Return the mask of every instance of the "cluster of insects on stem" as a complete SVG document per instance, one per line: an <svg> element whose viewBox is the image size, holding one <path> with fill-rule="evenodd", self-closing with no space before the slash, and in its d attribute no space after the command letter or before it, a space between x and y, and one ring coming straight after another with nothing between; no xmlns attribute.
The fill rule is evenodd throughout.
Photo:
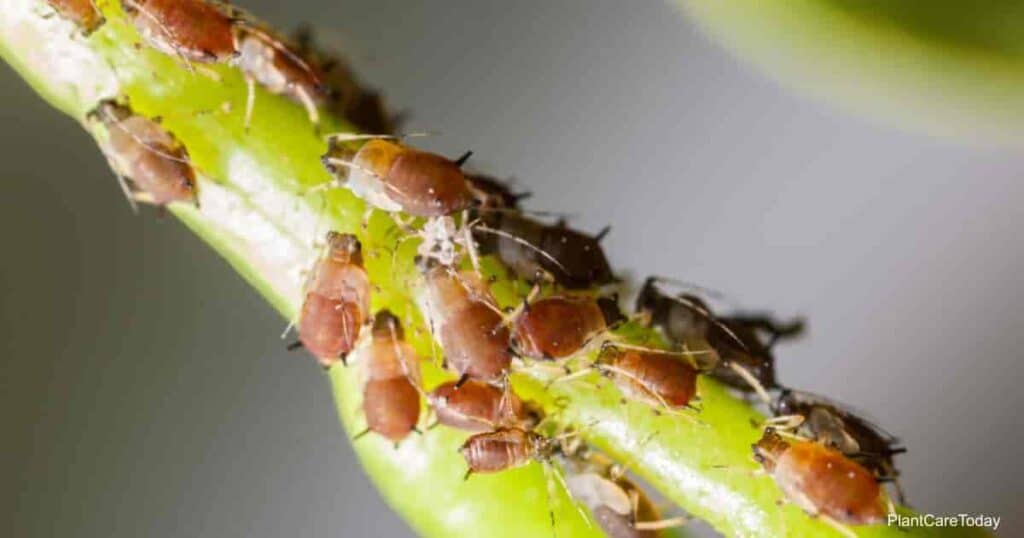
<svg viewBox="0 0 1024 538"><path fill-rule="evenodd" d="M570 382L595 371L612 381L627 401L644 403L659 413L699 417L698 377L707 376L764 405L763 437L753 445L753 459L772 475L787 499L846 533L849 525L877 524L892 507L881 485L889 482L902 502L894 456L904 451L895 438L844 406L815 395L782 386L776 378L773 346L802 333L802 321L781 322L768 315L714 312L699 290L665 291L671 283L654 277L646 279L629 314L620 307L616 278L600 245L607 229L594 235L534 218L518 205L526 195L515 192L502 181L464 170L470 152L454 159L418 149L390 133L392 123L376 95L360 87L344 66L323 61L307 37L290 42L233 7L208 0L120 0L125 14L148 47L178 59L189 69L206 64L232 65L242 71L249 86L243 124L251 123L256 85L302 104L315 128L319 124L321 107L357 120L370 134L338 134L327 137L321 164L334 178L315 190L346 188L366 202L369 210L391 214L407 240L419 240L414 298L432 336L439 343L450 378L431 388L423 387L422 358L407 340L401 319L386 309L372 310L374 286L364 264L360 230L328 232L323 252L309 273L297 322L298 342L326 368L350 362L363 369L362 408L367 430L397 445L410 435L438 426L464 431L468 436L460 449L470 474L499 472L537 461L586 508L603 531L616 538L648 536L684 520L665 517L621 469L581 442L581 432L551 431L556 419L516 394L509 378L514 369L548 365L559 373L554 383ZM184 145L156 119L137 114L124 98L99 101L85 119L106 131L100 145L131 204L197 203L197 174ZM518 304L500 306L479 263L487 255L499 260L512 279L531 287ZM53 11L76 24L85 40L106 21L95 0L47 0ZM631 345L615 331L624 324L640 324L658 332L670 346L664 348ZM423 428L425 403L434 422Z"/></svg>

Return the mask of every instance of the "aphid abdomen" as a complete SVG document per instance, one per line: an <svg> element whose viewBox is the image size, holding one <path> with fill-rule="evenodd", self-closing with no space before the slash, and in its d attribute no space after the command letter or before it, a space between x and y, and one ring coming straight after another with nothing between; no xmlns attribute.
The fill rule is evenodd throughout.
<svg viewBox="0 0 1024 538"><path fill-rule="evenodd" d="M420 396L414 385L405 376L389 379L368 381L364 388L363 407L368 429L396 443L403 439L416 428L420 413Z"/></svg>
<svg viewBox="0 0 1024 538"><path fill-rule="evenodd" d="M447 382L437 387L428 394L428 399L440 424L469 432L483 432L492 430L496 427L519 421L523 413L521 401L512 393L505 395L502 390L480 381L470 380L456 389L456 382Z"/></svg>
<svg viewBox="0 0 1024 538"><path fill-rule="evenodd" d="M308 292L304 301L298 324L300 342L320 361L323 366L328 367L332 365L351 351L355 345L365 315L359 304L329 299L317 293Z"/></svg>
<svg viewBox="0 0 1024 538"><path fill-rule="evenodd" d="M164 53L181 57L190 61L213 63L223 63L232 59L237 52L233 19L219 6L204 0L122 0L123 6L136 28L150 46Z"/></svg>
<svg viewBox="0 0 1024 538"><path fill-rule="evenodd" d="M593 336L606 329L603 313L596 301L588 297L573 297L557 296L542 299L530 304L516 320L515 329L515 342L519 351L525 356L537 359L557 359L570 356L581 350Z"/></svg>
<svg viewBox="0 0 1024 538"><path fill-rule="evenodd" d="M105 18L96 6L93 0L47 0L50 6L62 17L69 20L78 26L83 35L87 36L96 30L105 22Z"/></svg>
<svg viewBox="0 0 1024 538"><path fill-rule="evenodd" d="M537 452L539 442L535 434L516 428L511 428L476 434L467 439L459 450L465 459L472 473L494 473L528 464Z"/></svg>
<svg viewBox="0 0 1024 538"><path fill-rule="evenodd" d="M501 317L492 307L479 301L471 300L466 305L447 316L441 328L440 340L445 353L445 359L449 369L459 374L486 381L496 381L502 378L510 366L512 357L509 350L510 342L510 334Z"/></svg>
<svg viewBox="0 0 1024 538"><path fill-rule="evenodd" d="M365 353L359 353L367 357L367 379L372 380L382 380L406 377L416 384L420 381L420 360L418 355L411 345L400 338L393 338L376 334L367 347Z"/></svg>
<svg viewBox="0 0 1024 538"><path fill-rule="evenodd" d="M857 525L877 524L884 520L885 510L881 496L881 489L872 473L859 464L838 452L812 442L794 442L778 458L775 465L774 475L780 487L788 497L810 513L820 513L842 523Z"/></svg>
<svg viewBox="0 0 1024 538"><path fill-rule="evenodd" d="M396 158L387 174L382 176L388 196L400 205L405 212L418 217L438 217L452 214L467 208L472 200L472 194L464 174L455 163L439 155L408 149Z"/></svg>
<svg viewBox="0 0 1024 538"><path fill-rule="evenodd" d="M545 226L543 237L537 246L552 256L557 262L541 255L537 261L550 273L556 276L559 283L569 289L582 289L594 286L613 283L617 280L612 271L609 263L597 238L585 234L562 225Z"/></svg>
<svg viewBox="0 0 1024 538"><path fill-rule="evenodd" d="M685 407L696 394L696 371L680 358L664 353L626 350L611 362L614 368L613 377L621 390L652 405L666 405L674 409Z"/></svg>

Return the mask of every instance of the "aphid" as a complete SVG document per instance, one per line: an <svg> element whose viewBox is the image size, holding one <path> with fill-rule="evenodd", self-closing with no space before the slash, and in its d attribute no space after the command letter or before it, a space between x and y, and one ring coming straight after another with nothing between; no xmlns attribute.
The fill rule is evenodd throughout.
<svg viewBox="0 0 1024 538"><path fill-rule="evenodd" d="M683 525L687 520L682 517L663 519L655 505L642 489L630 480L615 465L591 455L586 457L574 456L563 458L564 466L568 472L566 483L572 496L587 507L605 534L611 538L656 538L660 530Z"/></svg>
<svg viewBox="0 0 1024 538"><path fill-rule="evenodd" d="M717 356L708 361L707 374L732 387L745 392L755 391L763 394L764 390L777 387L774 357L770 349L778 339L794 336L803 329L800 320L787 324L780 324L768 317L756 316L717 317L703 300L691 294L666 295L657 287L657 278L649 277L638 296L636 310L647 314L652 325L660 328L667 339L684 349L701 346L704 341L713 349ZM771 333L767 340L762 336L762 332Z"/></svg>
<svg viewBox="0 0 1024 538"><path fill-rule="evenodd" d="M574 355L612 324L620 320L621 315L613 299L584 296L558 295L548 297L526 304L521 312L515 318L513 333L513 345L521 356L537 359L560 359Z"/></svg>
<svg viewBox="0 0 1024 538"><path fill-rule="evenodd" d="M399 320L387 310L378 313L374 320L371 340L366 347L359 350L358 355L360 361L365 363L367 378L363 394L363 409L367 423L367 429L397 443L416 429L420 413L420 360L414 349L406 342Z"/></svg>
<svg viewBox="0 0 1024 538"><path fill-rule="evenodd" d="M886 513L886 507L881 490L872 473L858 463L840 453L817 443L806 441L788 442L770 428L757 443L753 445L754 457L774 479L788 499L813 516L820 517L846 534L853 535L844 525L865 525L881 523Z"/></svg>
<svg viewBox="0 0 1024 538"><path fill-rule="evenodd" d="M420 300L434 333L438 336L445 354L446 367L462 377L462 382L469 378L496 383L504 378L511 363L510 334L503 318L485 284L476 273L468 271L456 272L443 266L438 265L426 270L424 290Z"/></svg>
<svg viewBox="0 0 1024 538"><path fill-rule="evenodd" d="M519 428L500 428L493 431L475 434L467 439L459 450L468 464L467 478L471 473L495 473L525 465L535 460L546 461L557 451L558 443L537 433Z"/></svg>
<svg viewBox="0 0 1024 538"><path fill-rule="evenodd" d="M370 282L362 263L361 245L354 235L328 232L326 253L317 263L310 277L298 324L299 340L320 362L325 367L330 367L354 348L362 326L368 320L370 312Z"/></svg>
<svg viewBox="0 0 1024 538"><path fill-rule="evenodd" d="M185 148L168 132L155 121L133 113L129 107L112 100L103 100L87 115L88 121L102 123L107 133L106 139L99 144L133 207L135 201L157 205L164 205L174 202L196 202L196 175Z"/></svg>
<svg viewBox="0 0 1024 538"><path fill-rule="evenodd" d="M206 0L122 0L125 11L145 41L158 51L179 57L187 63L235 64L245 75L248 86L248 93L244 123L249 127L255 99L255 84L259 84L272 93L285 96L298 102L304 106L312 124L319 125L318 105L326 99L326 87L316 66L298 53L280 37L244 16L239 10L218 2Z"/></svg>
<svg viewBox="0 0 1024 538"><path fill-rule="evenodd" d="M147 44L161 52L179 57L187 62L214 63L226 63L238 56L238 42L235 30L237 21L230 9L223 5L205 0L122 0L123 9Z"/></svg>
<svg viewBox="0 0 1024 538"><path fill-rule="evenodd" d="M484 211L477 216L478 223L472 226L473 235L481 254L495 255L519 277L529 280L535 280L542 275L549 275L559 284L568 289L580 289L617 282L599 243L607 230L593 237L567 227L564 222L548 225L516 213L507 211L491 212Z"/></svg>
<svg viewBox="0 0 1024 538"><path fill-rule="evenodd" d="M470 432L487 432L503 426L523 426L535 422L522 402L510 389L506 391L480 381L469 380L459 387L455 381L443 383L427 394L427 399L435 413L439 424Z"/></svg>
<svg viewBox="0 0 1024 538"><path fill-rule="evenodd" d="M688 357L678 353L611 345L605 345L593 367L611 378L616 385L627 397L647 404L657 409L664 408L674 411L689 407L697 392L696 385L697 371Z"/></svg>
<svg viewBox="0 0 1024 538"><path fill-rule="evenodd" d="M47 0L48 4L55 10L58 15L74 23L80 30L83 35L87 36L96 30L105 23L105 18L93 0Z"/></svg>
<svg viewBox="0 0 1024 538"><path fill-rule="evenodd" d="M892 482L900 502L904 503L904 494L898 482L899 473L893 461L893 456L906 452L906 448L900 446L897 438L839 404L820 396L804 392L787 389L781 391L771 406L776 421L788 422L797 425L792 431L800 436L832 448L857 461L870 470L879 481ZM784 420L796 417L798 420Z"/></svg>
<svg viewBox="0 0 1024 538"><path fill-rule="evenodd" d="M389 212L402 212L419 217L440 217L453 214L468 208L473 200L473 194L465 175L460 168L466 157L453 161L433 153L420 151L384 137L371 137L356 151L345 145L362 136L335 135L330 137L328 151L322 158L324 166L336 179L329 186L346 186L355 194L374 207Z"/></svg>

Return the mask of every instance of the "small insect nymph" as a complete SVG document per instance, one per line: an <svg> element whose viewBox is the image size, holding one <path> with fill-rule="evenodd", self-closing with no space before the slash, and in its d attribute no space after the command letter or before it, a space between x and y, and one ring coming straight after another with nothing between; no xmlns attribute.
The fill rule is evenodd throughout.
<svg viewBox="0 0 1024 538"><path fill-rule="evenodd" d="M901 503L905 502L903 491L898 481L899 472L894 463L894 456L906 452L906 448L899 446L899 440L879 427L839 404L817 395L789 389L781 391L770 407L777 423L796 424L792 430L796 435L832 448L857 461L872 472L879 482L891 482Z"/></svg>
<svg viewBox="0 0 1024 538"><path fill-rule="evenodd" d="M421 300L422 307L435 335L439 338L443 349L447 368L462 377L462 381L471 378L489 382L496 382L504 379L511 363L510 334L502 316L485 284L475 272L458 272L439 265L426 270L424 288Z"/></svg>
<svg viewBox="0 0 1024 538"><path fill-rule="evenodd" d="M164 205L174 202L196 202L196 175L184 146L154 120L135 114L128 106L112 100L104 100L86 116L89 121L104 126L107 138L99 143L101 148L133 206L135 201L157 205Z"/></svg>
<svg viewBox="0 0 1024 538"><path fill-rule="evenodd" d="M587 296L556 295L548 297L526 304L521 313L515 318L513 334L513 344L519 354L525 357L537 359L559 359L569 357L577 353L596 337L621 317L612 299L597 299Z"/></svg>
<svg viewBox="0 0 1024 538"><path fill-rule="evenodd" d="M427 399L436 415L439 424L469 432L487 432L503 426L523 426L535 421L529 414L525 406L510 388L506 391L480 381L468 380L459 387L454 380L441 384L427 395Z"/></svg>
<svg viewBox="0 0 1024 538"><path fill-rule="evenodd" d="M392 441L398 443L416 429L420 414L420 359L413 348L405 341L400 321L387 310L378 313L374 319L371 341L357 352L357 360L365 366L367 379L363 394L363 409L367 423L367 429Z"/></svg>
<svg viewBox="0 0 1024 538"><path fill-rule="evenodd" d="M836 451L817 443L806 441L788 441L769 428L759 442L753 445L754 457L774 479L788 499L813 516L820 517L846 534L853 536L844 525L867 525L881 523L884 519L887 509L881 490L872 473L858 463Z"/></svg>
<svg viewBox="0 0 1024 538"><path fill-rule="evenodd" d="M361 245L354 235L328 232L325 255L316 263L310 278L298 324L300 342L317 358L324 367L330 367L352 350L357 342L361 328L368 320L370 313L370 282L362 263Z"/></svg>
<svg viewBox="0 0 1024 538"><path fill-rule="evenodd" d="M657 409L679 410L689 407L697 392L697 371L687 359L675 353L631 348L623 348L608 344L601 352L595 367L612 378L617 387L630 398L647 404Z"/></svg>
<svg viewBox="0 0 1024 538"><path fill-rule="evenodd" d="M94 0L47 0L48 4L55 10L58 15L72 22L77 25L83 36L87 36L96 30L105 23L105 19L102 13L96 5Z"/></svg>
<svg viewBox="0 0 1024 538"><path fill-rule="evenodd" d="M181 58L187 62L214 63L225 63L234 59L238 53L234 16L229 7L205 0L122 0L123 9L147 44L163 53Z"/></svg>
<svg viewBox="0 0 1024 538"><path fill-rule="evenodd" d="M495 473L522 466L535 460L547 462L557 449L557 443L539 434L519 428L500 428L493 431L473 435L465 441L460 450L468 466L467 476L473 473Z"/></svg>
<svg viewBox="0 0 1024 538"><path fill-rule="evenodd" d="M605 232L593 236L571 229L562 222L552 225L545 224L514 212L504 211L480 211L472 230L481 254L496 256L518 276L528 280L535 280L542 275L548 275L559 284L568 289L581 289L617 282L600 244Z"/></svg>
<svg viewBox="0 0 1024 538"><path fill-rule="evenodd" d="M385 137L370 137L355 151L347 145L361 136L335 135L330 138L328 150L322 159L325 168L337 178L331 186L345 186L373 207L389 212L402 212L419 217L439 217L453 214L468 208L473 201L473 194L465 175L460 168L463 160L453 161L436 154L417 150Z"/></svg>

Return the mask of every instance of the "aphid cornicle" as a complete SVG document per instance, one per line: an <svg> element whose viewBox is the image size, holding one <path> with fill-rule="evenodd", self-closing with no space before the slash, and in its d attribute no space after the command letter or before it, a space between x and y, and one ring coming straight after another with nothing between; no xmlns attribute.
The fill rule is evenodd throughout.
<svg viewBox="0 0 1024 538"><path fill-rule="evenodd" d="M76 24L84 36L88 36L104 24L105 19L102 13L96 5L94 0L47 0L48 4L62 17Z"/></svg>
<svg viewBox="0 0 1024 538"><path fill-rule="evenodd" d="M460 386L454 381L443 383L427 394L427 399L436 415L439 424L469 432L486 432L504 426L517 426L527 422L529 418L522 402L510 389L507 393L501 389L480 381L469 380Z"/></svg>
<svg viewBox="0 0 1024 538"><path fill-rule="evenodd" d="M899 472L893 460L894 456L906 452L905 448L899 445L899 440L872 423L844 407L821 396L804 392L785 389L778 394L771 407L776 418L799 417L798 425L794 429L794 433L834 449L857 461L872 472L879 481L892 482L901 503L905 501L902 489L898 483Z"/></svg>
<svg viewBox="0 0 1024 538"><path fill-rule="evenodd" d="M320 362L323 366L328 367L341 360L354 348L362 326L366 323L370 314L370 293L371 287L368 276L363 266L360 243L354 235L328 232L326 253L317 263L310 277L298 324L299 340Z"/></svg>
<svg viewBox="0 0 1024 538"><path fill-rule="evenodd" d="M436 154L417 150L385 137L370 137L356 151L349 147L351 137L337 135L330 137L328 151L322 158L325 168L335 176L337 184L346 186L355 194L374 207L389 212L402 212L419 217L439 217L453 214L468 208L474 199L466 177L460 168L461 160L453 161Z"/></svg>
<svg viewBox="0 0 1024 538"><path fill-rule="evenodd" d="M421 303L434 333L438 336L445 355L446 367L465 379L470 378L496 383L504 378L511 364L510 333L486 285L476 273L468 271L458 272L440 265L426 269Z"/></svg>
<svg viewBox="0 0 1024 538"><path fill-rule="evenodd" d="M356 359L366 366L366 382L363 393L363 409L367 423L367 429L397 443L416 429L420 414L420 359L413 348L404 339L404 334L399 320L388 311L384 310L375 315L372 331L372 338L367 345L356 352Z"/></svg>
<svg viewBox="0 0 1024 538"><path fill-rule="evenodd" d="M830 523L838 525L864 525L882 523L887 512L882 492L872 473L858 463L838 452L815 442L799 441L789 442L769 428L757 444L752 445L755 458L774 479L788 499L813 516L821 517Z"/></svg>
<svg viewBox="0 0 1024 538"><path fill-rule="evenodd" d="M559 284L568 289L582 289L617 282L599 243L605 232L592 236L569 228L562 222L551 226L510 211L481 211L476 217L477 223L471 228L481 254L496 256L518 276L528 280L535 280L544 275L549 275Z"/></svg>
<svg viewBox="0 0 1024 538"><path fill-rule="evenodd" d="M687 407L696 395L697 371L685 358L673 353L659 351L617 347L609 344L602 351L597 360L595 367L612 378L618 388L627 396L656 408L666 407L670 410L678 410Z"/></svg>
<svg viewBox="0 0 1024 538"><path fill-rule="evenodd" d="M108 136L100 144L102 150L130 200L159 205L175 202L196 202L196 176L186 150L173 136L155 121L133 113L129 107L112 100L103 100L87 115L88 121L102 124Z"/></svg>
<svg viewBox="0 0 1024 538"><path fill-rule="evenodd" d="M558 295L543 298L525 305L522 311L515 319L513 331L513 345L521 356L537 359L558 359L568 357L578 352L595 337L621 318L613 299L605 298L597 299L587 296Z"/></svg>
<svg viewBox="0 0 1024 538"><path fill-rule="evenodd" d="M774 357L770 349L778 339L796 336L802 329L802 322L798 320L787 324L779 323L766 316L745 316L717 317L703 300L693 294L667 295L658 288L656 278L650 277L645 282L637 299L636 310L647 314L652 325L658 327L671 342L685 349L706 342L717 356L705 361L709 366L705 373L736 389L747 392L777 387ZM760 383L760 388L751 382Z"/></svg>

